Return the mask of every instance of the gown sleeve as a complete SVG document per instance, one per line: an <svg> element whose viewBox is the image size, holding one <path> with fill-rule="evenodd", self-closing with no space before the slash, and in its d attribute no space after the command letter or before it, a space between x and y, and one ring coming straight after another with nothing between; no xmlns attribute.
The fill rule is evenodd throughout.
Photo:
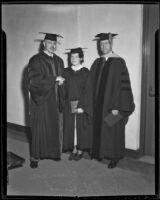
<svg viewBox="0 0 160 200"><path fill-rule="evenodd" d="M129 74L126 65L125 61L122 59L121 59L117 62L117 66L115 67L114 76L114 83L112 86L113 94L114 94L112 99L113 99L112 103L111 104L111 110L116 109L120 111L124 116L128 116L134 111L135 107L132 91Z"/></svg>
<svg viewBox="0 0 160 200"><path fill-rule="evenodd" d="M60 101L61 111L63 111L66 104L67 95L68 87L68 79L66 70L68 70L64 68L64 70L62 76L64 79L65 79L63 84L59 87L59 91Z"/></svg>
<svg viewBox="0 0 160 200"><path fill-rule="evenodd" d="M130 79L127 67L126 66L125 61L124 64L122 66L122 70L120 76L120 94L119 98L120 100L119 104L120 106L120 110L123 114L124 115L129 116L135 109L135 107L133 95L131 85Z"/></svg>
<svg viewBox="0 0 160 200"><path fill-rule="evenodd" d="M94 116L93 115L92 100L93 102L92 93L92 84L91 77L91 73L88 71L87 75L84 89L84 94L83 92L84 96L81 98L81 102L79 102L78 107L82 108L86 114L90 117Z"/></svg>
<svg viewBox="0 0 160 200"><path fill-rule="evenodd" d="M59 111L62 112L63 111L64 103L64 98L63 100L64 93L63 95L64 91L64 87L65 81L64 82L62 85L58 85L58 89L57 87L58 92L59 102L58 101L59 105ZM58 69L60 69L59 74L58 72L58 76L62 76L64 79L64 64L63 60L60 59L59 66L58 64Z"/></svg>
<svg viewBox="0 0 160 200"><path fill-rule="evenodd" d="M39 105L39 104L43 103L50 94L52 90L55 85L55 77L52 76L52 75L45 77L44 74L42 65L40 61L40 59L36 58L32 58L29 63L29 69L28 73L29 83L29 90L32 98L35 103Z"/></svg>

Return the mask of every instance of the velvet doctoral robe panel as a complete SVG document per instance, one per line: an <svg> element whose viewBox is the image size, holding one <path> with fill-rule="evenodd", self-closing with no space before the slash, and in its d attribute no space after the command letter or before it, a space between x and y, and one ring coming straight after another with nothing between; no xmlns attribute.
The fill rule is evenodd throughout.
<svg viewBox="0 0 160 200"><path fill-rule="evenodd" d="M64 121L63 119L64 124L63 131L64 129L63 142L63 147L64 151L71 150L74 148L74 115L76 115L71 112L71 104L70 102L74 100L79 100L77 108L82 108L84 111L84 113L78 114L76 114L77 136L77 148L79 149L86 150L90 150L92 146L92 115L93 117L92 110L92 87L90 73L88 69L83 67L79 71L75 71L71 68L66 68L65 71L64 75L65 79L64 90Z"/></svg>
<svg viewBox="0 0 160 200"><path fill-rule="evenodd" d="M30 102L30 115L32 138L31 143L30 156L37 159L46 158L60 158L60 152L59 129L59 122L60 100L59 93L60 87L57 86L56 80L56 76L61 75L63 76L63 72L64 68L63 60L55 54L54 54L53 58L49 56L43 52L40 52L32 57L29 62L28 75L29 80Z"/></svg>
<svg viewBox="0 0 160 200"><path fill-rule="evenodd" d="M94 112L93 117L93 158L116 158L120 159L120 158L124 157L125 149L125 126L128 120L129 115L133 112L135 108L131 86L130 81L129 74L124 59L117 57L109 57L105 63L103 67L101 67L100 62L100 58L96 59L91 67L92 80L93 88L94 88L93 93L93 108ZM124 117L112 126L109 126L104 119L111 113L111 110L119 110L120 114Z"/></svg>

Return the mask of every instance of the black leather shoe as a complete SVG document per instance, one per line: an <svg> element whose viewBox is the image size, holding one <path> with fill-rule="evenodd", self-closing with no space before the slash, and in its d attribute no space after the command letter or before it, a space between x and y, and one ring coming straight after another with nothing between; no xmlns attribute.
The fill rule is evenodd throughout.
<svg viewBox="0 0 160 200"><path fill-rule="evenodd" d="M118 162L117 160L111 160L109 164L108 163L108 168L110 168L111 169L116 167Z"/></svg>
<svg viewBox="0 0 160 200"><path fill-rule="evenodd" d="M75 157L74 158L75 161L78 161L83 157L83 153L79 154L77 153Z"/></svg>
<svg viewBox="0 0 160 200"><path fill-rule="evenodd" d="M38 166L38 161L31 161L30 166L32 168L37 168Z"/></svg>
<svg viewBox="0 0 160 200"><path fill-rule="evenodd" d="M76 158L77 153L71 153L68 159L68 160L72 161L70 160L74 160L75 156Z"/></svg>

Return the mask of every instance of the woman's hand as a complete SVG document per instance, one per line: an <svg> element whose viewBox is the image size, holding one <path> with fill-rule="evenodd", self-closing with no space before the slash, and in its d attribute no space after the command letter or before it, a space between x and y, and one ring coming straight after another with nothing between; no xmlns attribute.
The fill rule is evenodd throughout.
<svg viewBox="0 0 160 200"><path fill-rule="evenodd" d="M62 85L65 80L62 76L57 76L56 80L58 83L58 85Z"/></svg>
<svg viewBox="0 0 160 200"><path fill-rule="evenodd" d="M75 113L79 113L78 114L84 113L84 110L81 108L77 108L76 110L75 108Z"/></svg>

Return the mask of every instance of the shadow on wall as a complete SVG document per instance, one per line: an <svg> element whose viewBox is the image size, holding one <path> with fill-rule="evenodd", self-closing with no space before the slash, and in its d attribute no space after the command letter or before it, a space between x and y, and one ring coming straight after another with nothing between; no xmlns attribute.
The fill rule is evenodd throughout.
<svg viewBox="0 0 160 200"><path fill-rule="evenodd" d="M30 120L29 109L30 111L30 102L29 95L28 82L29 84L28 77L28 65L26 65L23 70L22 72L21 87L23 99L24 105L24 115L25 129L25 133L29 142L29 145L31 140L31 135Z"/></svg>
<svg viewBox="0 0 160 200"><path fill-rule="evenodd" d="M102 52L100 48L100 41L97 41L97 52L100 57L102 54Z"/></svg>
<svg viewBox="0 0 160 200"><path fill-rule="evenodd" d="M25 127L25 131L27 138L30 144L31 138L31 131L30 112L30 108L31 104L29 94L29 87L28 70L28 63L24 68L22 72L21 87L22 94L24 103L24 117ZM44 47L43 44L43 40L35 40L35 42L39 42L40 43L39 45L38 52L43 51Z"/></svg>

